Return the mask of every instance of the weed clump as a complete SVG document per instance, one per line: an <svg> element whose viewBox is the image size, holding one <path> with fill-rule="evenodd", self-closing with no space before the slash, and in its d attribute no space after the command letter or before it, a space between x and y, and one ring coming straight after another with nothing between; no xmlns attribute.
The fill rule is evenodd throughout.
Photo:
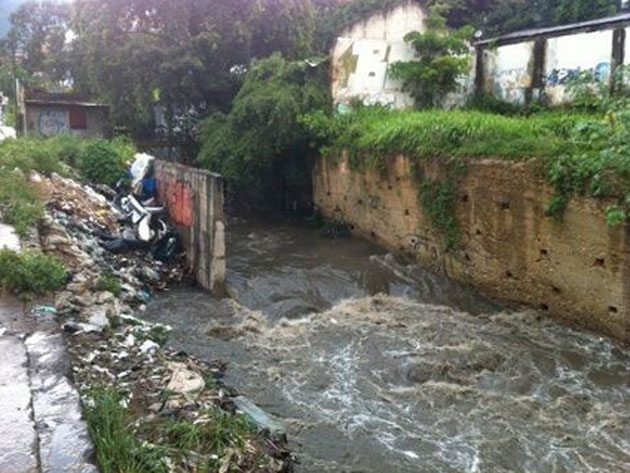
<svg viewBox="0 0 630 473"><path fill-rule="evenodd" d="M118 297L122 291L122 287L120 279L116 276L110 273L105 273L107 274L102 275L97 282L96 287L97 291L107 291Z"/></svg>
<svg viewBox="0 0 630 473"><path fill-rule="evenodd" d="M103 473L165 473L171 471L168 464L187 465L191 471L205 472L218 471L221 466L221 461L230 449L243 449L252 429L246 418L241 415L233 415L218 409L208 409L199 413L199 417L193 420L187 418L159 419L144 423L138 420L126 406L124 396L115 389L98 387L88 393L86 405L86 416L90 432L95 446L97 459Z"/></svg>
<svg viewBox="0 0 630 473"><path fill-rule="evenodd" d="M86 417L90 433L95 447L97 461L101 468L102 473L118 473L122 472L135 473L168 473L169 469L165 461L165 449L146 446L131 430L132 416L124 406L124 398L119 392L110 388L96 388L89 393L89 400L86 404Z"/></svg>
<svg viewBox="0 0 630 473"><path fill-rule="evenodd" d="M5 168L0 168L0 216L3 221L15 227L17 233L22 237L26 236L30 228L43 216L44 210L43 205L37 193L32 187L22 172L18 170L9 170Z"/></svg>
<svg viewBox="0 0 630 473"><path fill-rule="evenodd" d="M55 259L42 253L30 251L19 253L3 248L0 252L0 287L7 290L21 294L30 294L41 295L61 289L66 284L67 274L63 266Z"/></svg>

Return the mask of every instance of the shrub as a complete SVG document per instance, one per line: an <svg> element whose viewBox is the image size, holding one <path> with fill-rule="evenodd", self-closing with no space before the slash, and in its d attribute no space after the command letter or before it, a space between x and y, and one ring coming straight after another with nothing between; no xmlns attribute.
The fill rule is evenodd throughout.
<svg viewBox="0 0 630 473"><path fill-rule="evenodd" d="M33 139L8 139L0 142L0 167L5 167L11 170L17 168L26 173L32 170L46 174L63 171L60 158L55 147L51 146L49 142L45 140Z"/></svg>
<svg viewBox="0 0 630 473"><path fill-rule="evenodd" d="M40 295L59 290L65 285L67 274L64 268L57 260L39 252L27 251L19 253L3 248L0 252L0 287L18 293L28 293Z"/></svg>
<svg viewBox="0 0 630 473"><path fill-rule="evenodd" d="M419 59L411 61L398 61L391 65L390 70L393 78L403 80L403 90L408 91L414 98L418 106L426 108L439 106L449 93L454 92L459 88L459 79L469 70L471 57L467 40L471 38L473 31L472 27L464 27L457 31L450 31L446 26L446 21L442 14L447 12L449 8L443 4L435 4L429 7L429 14L426 20L428 30L424 33L412 32L406 35L404 39L415 49Z"/></svg>
<svg viewBox="0 0 630 473"><path fill-rule="evenodd" d="M38 195L32 187L22 172L18 171L12 171L0 168L0 213L3 221L14 226L18 234L23 237L27 235L28 231L43 215L43 205Z"/></svg>
<svg viewBox="0 0 630 473"><path fill-rule="evenodd" d="M277 54L266 59L258 61L247 74L244 84L234 101L230 114L217 113L209 117L202 125L202 147L198 159L201 165L224 175L230 184L230 189L236 191L239 196L255 204L279 205L286 190L299 192L310 179L308 166L309 144L308 135L298 119L301 115L329 104L327 69L324 64L314 68L303 61L289 62Z"/></svg>
<svg viewBox="0 0 630 473"><path fill-rule="evenodd" d="M113 186L121 179L125 177L125 162L133 157L133 148L125 142L118 140L111 141L101 140L94 140L85 146L80 155L80 168L83 175L89 180L95 183L100 183Z"/></svg>

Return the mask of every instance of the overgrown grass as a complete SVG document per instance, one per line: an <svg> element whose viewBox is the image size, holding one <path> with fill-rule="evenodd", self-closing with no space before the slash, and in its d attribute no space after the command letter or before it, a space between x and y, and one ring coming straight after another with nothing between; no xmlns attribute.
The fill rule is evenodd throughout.
<svg viewBox="0 0 630 473"><path fill-rule="evenodd" d="M23 173L19 170L10 170L6 168L0 168L0 217L4 222L14 226L19 236L23 237L26 236L29 230L43 215L44 210L42 201Z"/></svg>
<svg viewBox="0 0 630 473"><path fill-rule="evenodd" d="M168 422L161 430L166 444L176 451L178 455L186 456L186 452L195 452L201 454L197 459L197 471L215 471L219 466L219 460L230 446L241 450L244 445L244 440L251 432L250 426L245 418L241 415L233 415L217 410L205 411L205 416L194 422L183 419Z"/></svg>
<svg viewBox="0 0 630 473"><path fill-rule="evenodd" d="M145 445L134 433L131 427L133 420L128 409L123 406L123 398L116 390L109 388L96 388L90 394L90 400L86 407L86 417L89 429L96 451L96 457L102 473L168 473L169 469L165 461L166 451L162 448L153 448Z"/></svg>
<svg viewBox="0 0 630 473"><path fill-rule="evenodd" d="M352 164L378 165L383 157L402 154L412 158L434 157L497 158L519 160L540 157L554 157L566 152L572 145L570 138L571 132L579 122L589 119L589 115L547 112L527 117L509 117L477 111L445 111L439 110L417 111L391 111L380 108L365 107L350 114L327 117L322 113L315 113L304 118L305 123L324 145L323 153L338 153L343 150L349 153Z"/></svg>
<svg viewBox="0 0 630 473"><path fill-rule="evenodd" d="M19 253L6 249L0 249L0 287L10 291L22 294L27 293L40 295L59 290L65 285L67 274L63 266L55 259L42 253L29 251Z"/></svg>
<svg viewBox="0 0 630 473"><path fill-rule="evenodd" d="M110 273L105 273L98 280L96 285L96 289L100 291L106 291L111 292L115 297L119 296L122 290L122 287L120 278Z"/></svg>
<svg viewBox="0 0 630 473"><path fill-rule="evenodd" d="M377 107L362 107L349 114L330 117L321 111L301 118L320 146L323 153L336 156L346 153L353 168L385 166L385 158L401 154L411 159L415 167L424 159L435 158L443 160L443 176L436 180L417 175L419 199L434 227L443 233L447 248L455 247L458 230L455 215L456 198L454 192L459 176L458 169L465 168L466 160L478 158L495 158L515 161L537 159L540 169L556 193L549 206L548 213L560 218L572 195L579 194L597 197L618 197L618 204L608 207L607 218L609 225L617 225L630 220L630 111L612 111L605 115L577 113L565 110L539 112L526 116L507 116L472 110L448 111L437 110L417 111L393 111Z"/></svg>
<svg viewBox="0 0 630 473"><path fill-rule="evenodd" d="M170 471L167 465L167 458L177 465L195 465L190 471L209 472L218 471L222 457L226 454L228 448L242 449L245 445L245 439L251 434L251 427L242 415L233 415L217 409L210 409L200 412L200 417L195 420L180 418L158 418L145 423L124 406L124 398L116 389L99 387L91 390L86 408L86 415L90 432L96 449L97 460L103 473L160 473Z"/></svg>

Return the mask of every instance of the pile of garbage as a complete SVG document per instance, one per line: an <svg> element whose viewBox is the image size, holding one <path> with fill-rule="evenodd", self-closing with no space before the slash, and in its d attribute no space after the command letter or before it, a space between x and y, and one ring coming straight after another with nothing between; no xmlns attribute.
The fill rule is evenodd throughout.
<svg viewBox="0 0 630 473"><path fill-rule="evenodd" d="M29 178L47 197L47 211L38 228L38 240L42 250L59 258L71 272L66 288L56 296L53 309L61 321L71 358L74 378L87 403L91 389L100 386L113 387L123 394L137 416L137 425L151 425L162 419L185 419L201 423L209 412L219 411L233 414L248 408L237 394L219 381L226 365L221 362L207 364L185 353L172 351L164 347L171 328L165 325L146 322L139 318L154 293L166 289L169 284L182 281L186 273L176 238L161 208L148 198L136 192L121 196L117 190L101 187L97 189L57 175L46 177L33 173ZM278 432L248 433L226 451L225 458L218 459L222 472L291 472L293 460ZM182 464L188 456L178 453L167 461L171 471L196 471L190 464Z"/></svg>

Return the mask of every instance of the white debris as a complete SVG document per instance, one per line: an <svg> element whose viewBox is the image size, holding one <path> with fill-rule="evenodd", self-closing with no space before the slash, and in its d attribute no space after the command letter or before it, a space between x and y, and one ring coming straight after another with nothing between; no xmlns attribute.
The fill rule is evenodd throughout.
<svg viewBox="0 0 630 473"><path fill-rule="evenodd" d="M159 349L159 345L151 340L145 340L142 344L139 349L141 353L147 353L154 352Z"/></svg>

